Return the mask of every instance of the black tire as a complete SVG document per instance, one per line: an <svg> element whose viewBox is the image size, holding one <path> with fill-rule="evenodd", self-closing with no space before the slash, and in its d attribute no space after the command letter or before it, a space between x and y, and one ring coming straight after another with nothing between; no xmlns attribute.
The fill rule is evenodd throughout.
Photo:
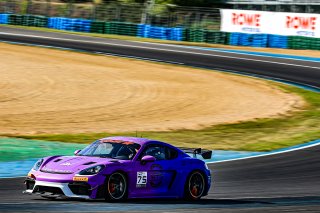
<svg viewBox="0 0 320 213"><path fill-rule="evenodd" d="M127 180L126 176L122 173L118 172L116 172L107 177L106 184L106 189L105 200L111 202L118 202L123 201L127 199L127 195L128 187Z"/></svg>
<svg viewBox="0 0 320 213"><path fill-rule="evenodd" d="M186 200L199 200L204 195L206 187L206 183L204 175L199 171L193 171L188 177L186 182L185 185L185 191L184 196Z"/></svg>

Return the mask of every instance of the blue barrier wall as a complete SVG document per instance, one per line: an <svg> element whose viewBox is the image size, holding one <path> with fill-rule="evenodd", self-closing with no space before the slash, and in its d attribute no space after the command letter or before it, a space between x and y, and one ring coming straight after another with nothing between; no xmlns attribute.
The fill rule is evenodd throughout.
<svg viewBox="0 0 320 213"><path fill-rule="evenodd" d="M9 20L9 14L0 14L0 24L8 24Z"/></svg>
<svg viewBox="0 0 320 213"><path fill-rule="evenodd" d="M58 17L52 17L48 19L48 28L52 28L55 29L72 31L83 32L90 32L91 21L89 20L81 19L77 19Z"/></svg>
<svg viewBox="0 0 320 213"><path fill-rule="evenodd" d="M168 31L168 40L171 40L182 41L184 37L183 33L184 29L182 28L169 28Z"/></svg>
<svg viewBox="0 0 320 213"><path fill-rule="evenodd" d="M182 41L183 39L183 28L174 28L160 27L142 24L139 24L138 27L137 35L138 37L153 38L167 40L171 40Z"/></svg>
<svg viewBox="0 0 320 213"><path fill-rule="evenodd" d="M240 46L244 46L261 47L267 47L268 45L268 35L266 34L253 34L235 33L231 33L230 35L229 44L231 45Z"/></svg>
<svg viewBox="0 0 320 213"><path fill-rule="evenodd" d="M269 38L268 41L268 47L275 48L288 48L288 38L287 36L275 35L269 35L268 38Z"/></svg>

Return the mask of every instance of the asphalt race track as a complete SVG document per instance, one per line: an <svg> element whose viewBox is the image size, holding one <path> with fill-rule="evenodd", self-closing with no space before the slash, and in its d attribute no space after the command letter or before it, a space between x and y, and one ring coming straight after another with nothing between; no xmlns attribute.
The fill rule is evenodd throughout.
<svg viewBox="0 0 320 213"><path fill-rule="evenodd" d="M36 197L22 194L23 186L23 178L0 179L0 212L96 212L113 211L122 212L126 211L139 212L145 211L176 212L284 212L320 212L320 145L295 151L255 158L211 164L209 166L213 172L213 186L208 196L200 201L196 202L187 202L179 200L129 200L126 204L108 203L101 201L60 200L51 201ZM169 45L123 41L53 33L42 32L0 27L0 40L7 41L58 47L125 56L136 57L152 60L182 64L197 67L247 73L264 76L316 87L320 87L320 64L317 62L266 57L223 52L201 49L195 49Z"/></svg>
<svg viewBox="0 0 320 213"><path fill-rule="evenodd" d="M320 66L319 62L306 61L278 58L264 57L252 55L248 55L207 50L203 48L194 49L183 46L136 42L111 39L98 38L58 33L52 33L11 28L0 26L0 41L7 41L57 47L73 49L96 53L103 53L116 55L133 57L150 60L180 64L197 67L226 71L234 71L275 78L308 85L320 87L320 72Z"/></svg>

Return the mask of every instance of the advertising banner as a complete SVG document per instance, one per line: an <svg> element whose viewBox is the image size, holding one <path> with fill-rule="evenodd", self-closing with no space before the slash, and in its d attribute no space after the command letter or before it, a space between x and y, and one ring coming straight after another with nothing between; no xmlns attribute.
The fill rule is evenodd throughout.
<svg viewBox="0 0 320 213"><path fill-rule="evenodd" d="M300 36L315 37L320 38L320 14L294 13L270 12L260 11L242 10L224 9L220 9L221 17L221 31L226 32L234 32L254 34L271 34L293 36Z"/></svg>

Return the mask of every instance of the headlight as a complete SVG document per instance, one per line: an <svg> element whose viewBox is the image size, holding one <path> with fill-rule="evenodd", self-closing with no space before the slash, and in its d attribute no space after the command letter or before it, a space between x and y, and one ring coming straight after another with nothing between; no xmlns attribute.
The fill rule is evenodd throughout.
<svg viewBox="0 0 320 213"><path fill-rule="evenodd" d="M39 169L42 164L44 160L42 159L40 159L34 164L33 169L33 170L37 170L35 171L39 170Z"/></svg>
<svg viewBox="0 0 320 213"><path fill-rule="evenodd" d="M98 166L94 166L83 170L79 172L79 175L92 175L97 174L106 167L103 165L96 165Z"/></svg>

